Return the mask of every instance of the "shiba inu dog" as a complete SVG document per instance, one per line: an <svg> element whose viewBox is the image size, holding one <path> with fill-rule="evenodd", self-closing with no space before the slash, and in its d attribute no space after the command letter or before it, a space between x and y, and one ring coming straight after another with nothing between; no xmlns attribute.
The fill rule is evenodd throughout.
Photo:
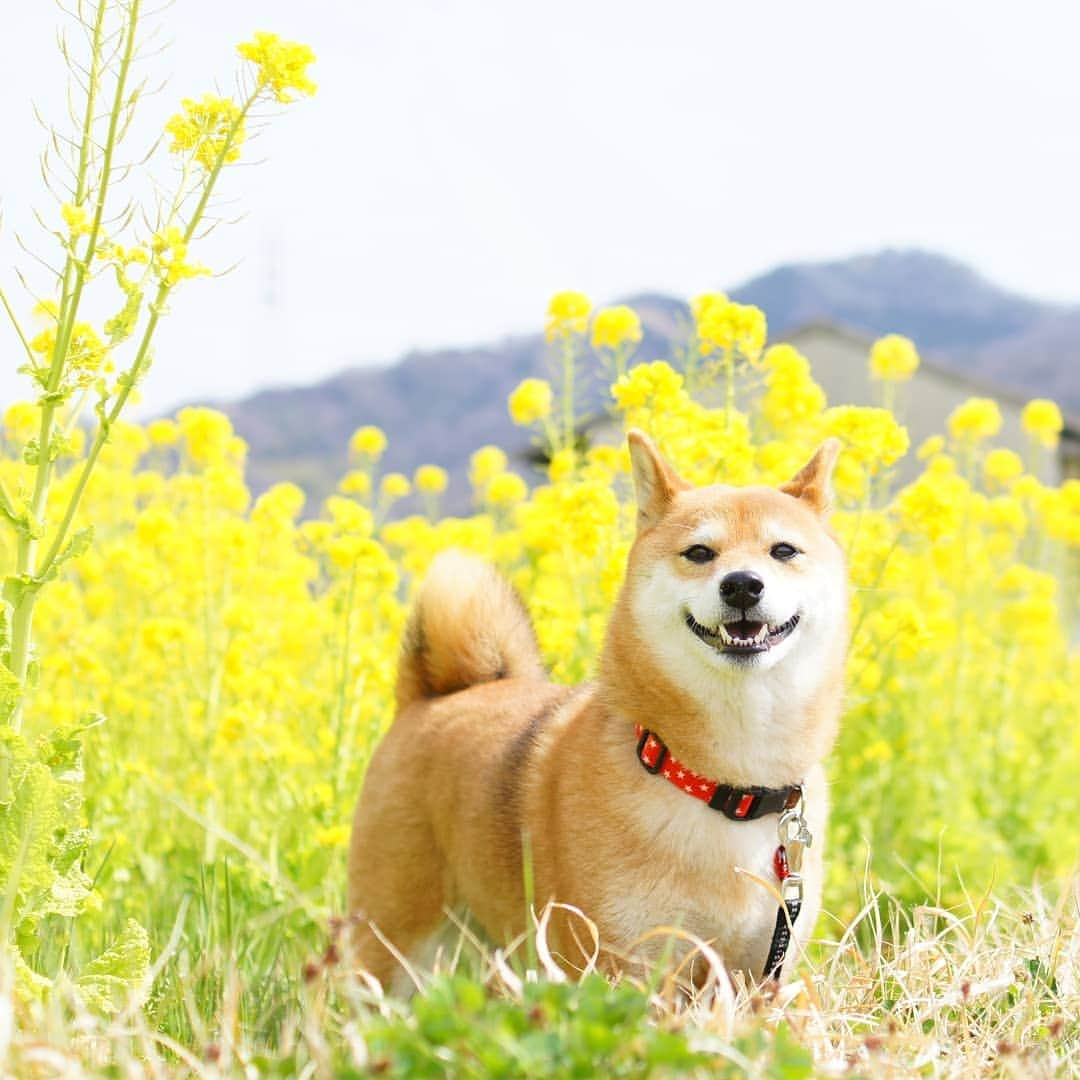
<svg viewBox="0 0 1080 1080"><path fill-rule="evenodd" d="M829 439L791 481L779 487L690 486L676 474L647 436L632 430L629 442L637 504L637 532L594 682L573 689L547 681L526 607L506 581L480 560L451 551L435 559L408 623L400 656L396 718L372 758L355 815L349 859L349 905L358 926L357 961L386 985L400 965L394 954L415 958L439 930L447 911L466 906L494 941L504 942L527 928L524 859L530 860L536 908L551 900L579 908L600 931L602 967L617 968L628 957L655 959L664 943L642 937L658 925L676 925L710 943L728 969L778 977L791 959L778 897L788 871L776 839L779 817L795 815L800 828L823 837L828 801L821 763L835 739L842 694L848 600L844 557L828 525L831 474L840 446ZM554 954L569 971L584 966L592 945L580 920L559 906L547 934ZM807 939L818 912L823 879L819 842L805 852L796 940Z"/></svg>

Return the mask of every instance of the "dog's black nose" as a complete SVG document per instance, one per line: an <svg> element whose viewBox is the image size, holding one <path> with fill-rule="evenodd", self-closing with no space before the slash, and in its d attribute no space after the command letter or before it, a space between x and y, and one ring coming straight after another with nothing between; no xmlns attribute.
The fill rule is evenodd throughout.
<svg viewBox="0 0 1080 1080"><path fill-rule="evenodd" d="M719 586L721 595L724 601L731 605L745 610L754 606L759 600L764 588L764 582L756 574L746 571L736 571L727 574L721 581Z"/></svg>

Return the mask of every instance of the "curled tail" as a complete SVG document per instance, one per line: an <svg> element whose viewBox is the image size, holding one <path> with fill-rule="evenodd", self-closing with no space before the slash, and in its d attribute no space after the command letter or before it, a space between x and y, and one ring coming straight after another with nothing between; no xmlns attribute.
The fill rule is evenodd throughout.
<svg viewBox="0 0 1080 1080"><path fill-rule="evenodd" d="M483 682L512 677L545 678L535 632L524 604L517 592L493 567L473 556L453 550L440 553L431 565L406 626L399 663L396 693L399 710L419 699L449 694Z"/></svg>

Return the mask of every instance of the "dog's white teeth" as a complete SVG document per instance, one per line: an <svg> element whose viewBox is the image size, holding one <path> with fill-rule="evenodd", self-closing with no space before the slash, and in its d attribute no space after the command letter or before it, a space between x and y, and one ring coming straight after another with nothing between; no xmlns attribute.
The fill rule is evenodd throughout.
<svg viewBox="0 0 1080 1080"><path fill-rule="evenodd" d="M769 633L769 629L767 624L762 624L762 626L755 637L755 643L759 644L765 641Z"/></svg>
<svg viewBox="0 0 1080 1080"><path fill-rule="evenodd" d="M720 624L718 628L720 637L724 644L730 645L735 644L735 640L728 632L726 628L723 624Z"/></svg>

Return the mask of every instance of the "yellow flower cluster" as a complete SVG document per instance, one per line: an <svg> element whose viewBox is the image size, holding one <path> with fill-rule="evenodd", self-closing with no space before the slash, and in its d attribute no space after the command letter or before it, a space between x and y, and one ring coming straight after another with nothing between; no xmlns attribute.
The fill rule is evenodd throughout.
<svg viewBox="0 0 1080 1080"><path fill-rule="evenodd" d="M826 405L825 393L812 378L809 361L791 345L781 344L769 348L764 357L767 391L761 403L764 415L775 429L782 431L791 425L805 421L820 414Z"/></svg>
<svg viewBox="0 0 1080 1080"><path fill-rule="evenodd" d="M1021 458L1013 451L1002 447L990 450L986 455L983 466L985 475L989 483L1004 486L1008 486L1023 474L1024 468Z"/></svg>
<svg viewBox="0 0 1080 1080"><path fill-rule="evenodd" d="M91 218L85 206L76 206L66 203L61 206L61 214L69 230L69 234L72 239L87 234L91 231Z"/></svg>
<svg viewBox="0 0 1080 1080"><path fill-rule="evenodd" d="M67 347L67 361L66 370L72 387L85 387L101 372L111 370L108 347L90 323L80 321L73 324ZM38 334L29 342L31 350L40 358L41 364L46 366L55 349L57 338L57 328L55 322Z"/></svg>
<svg viewBox="0 0 1080 1080"><path fill-rule="evenodd" d="M508 399L509 412L515 424L525 426L547 418L550 414L552 406L552 392L549 382L535 378L527 378L521 382Z"/></svg>
<svg viewBox="0 0 1080 1080"><path fill-rule="evenodd" d="M427 495L438 495L445 491L448 485L448 475L445 470L436 465L421 465L417 470L414 477L414 483L417 490Z"/></svg>
<svg viewBox="0 0 1080 1080"><path fill-rule="evenodd" d="M150 243L154 267L160 279L171 287L183 280L199 276L209 275L211 272L206 266L188 261L188 243L182 230L177 225L170 225L162 231L155 233L152 237Z"/></svg>
<svg viewBox="0 0 1080 1080"><path fill-rule="evenodd" d="M630 345L635 345L641 342L643 334L640 318L633 309L625 305L621 305L601 310L594 316L591 337L591 343L594 349L605 349L618 350Z"/></svg>
<svg viewBox="0 0 1080 1080"><path fill-rule="evenodd" d="M998 404L992 399L980 397L973 397L964 402L953 410L948 419L949 434L960 443L978 443L997 434L1001 430L1002 418Z"/></svg>
<svg viewBox="0 0 1080 1080"><path fill-rule="evenodd" d="M585 332L592 306L588 298L580 292L565 291L556 294L551 298L548 309L545 336L549 342L567 338Z"/></svg>
<svg viewBox="0 0 1080 1080"><path fill-rule="evenodd" d="M735 303L722 294L706 294L697 298L692 306L700 351L705 357L717 352L727 357L740 358L753 365L758 363L766 342L767 326L764 313L758 307Z"/></svg>
<svg viewBox="0 0 1080 1080"><path fill-rule="evenodd" d="M554 677L568 682L590 676L635 528L627 456L622 442L554 453L547 475L517 476L500 447L479 447L469 463L476 510L462 517L400 512L412 487L430 503L448 484L444 470L425 464L413 476L374 473L388 443L379 428L360 427L349 442L356 465L323 507L308 506L296 485L279 483L253 500L244 479L244 448L226 417L207 409L185 409L173 420L115 426L76 524L96 524L94 546L42 592L36 630L44 666L26 714L31 733L95 709L110 719L88 739L87 800L110 872L126 876L114 902L134 916L202 858L219 836L235 836L298 889L338 902L350 810L373 747L393 713L394 660L409 599L432 557L447 546L466 548L498 563L525 597ZM1077 617L1075 575L1080 536L1080 481L1051 488L1027 473L1014 451L985 445L994 412L984 404L962 411L951 435L965 456L954 461L944 438L930 445L920 476L895 491L890 471L907 450L907 432L887 410L828 405L803 356L783 345L766 353L764 390L735 411L696 399L677 367L661 360L631 368L611 388L620 418L653 432L680 472L695 483L778 483L789 477L828 433L843 438L835 529L850 563L852 644L847 712L836 757L828 906L844 915L857 903L849 875L869 837L876 871L896 891L920 900L944 865L943 902L959 894L954 868L968 887L1067 871L1076 853L1056 840L1056 822L1079 820L1080 666L1068 638ZM27 490L26 446L36 435L37 407L16 405L5 412L0 477L6 492ZM531 423L551 410L551 388L535 380L512 394L511 414ZM60 470L49 513L65 503L78 469ZM268 910L283 899L249 867L244 887L265 890ZM10 557L15 537L0 530L0 555Z"/></svg>
<svg viewBox="0 0 1080 1080"><path fill-rule="evenodd" d="M917 351L912 341L904 336L892 334L875 341L871 349L869 363L871 373L874 378L885 381L900 382L910 379L919 367L920 359Z"/></svg>
<svg viewBox="0 0 1080 1080"><path fill-rule="evenodd" d="M380 428L369 425L357 429L353 434L349 443L350 452L354 455L368 459L373 462L378 461L385 451L387 444L386 436Z"/></svg>
<svg viewBox="0 0 1080 1080"><path fill-rule="evenodd" d="M1055 402L1045 399L1035 399L1027 403L1022 413L1022 423L1025 431L1044 447L1052 450L1057 444L1065 423L1060 410Z"/></svg>
<svg viewBox="0 0 1080 1080"><path fill-rule="evenodd" d="M181 112L173 116L167 123L165 129L172 138L170 153L189 154L206 170L211 170L219 164L231 163L239 159L241 146L245 137L243 114L240 107L233 99L207 93L201 101L182 99Z"/></svg>
<svg viewBox="0 0 1080 1080"><path fill-rule="evenodd" d="M642 408L646 406L658 407L675 400L682 394L683 378L664 360L634 366L631 372L619 379L611 389L618 408L626 410Z"/></svg>
<svg viewBox="0 0 1080 1080"><path fill-rule="evenodd" d="M295 100L294 93L309 96L315 93L317 85L306 75L307 67L315 61L315 56L310 47L299 43L286 41L276 34L265 32L256 32L252 41L240 44L237 48L239 55L256 66L258 86L270 89L279 103L288 103Z"/></svg>

